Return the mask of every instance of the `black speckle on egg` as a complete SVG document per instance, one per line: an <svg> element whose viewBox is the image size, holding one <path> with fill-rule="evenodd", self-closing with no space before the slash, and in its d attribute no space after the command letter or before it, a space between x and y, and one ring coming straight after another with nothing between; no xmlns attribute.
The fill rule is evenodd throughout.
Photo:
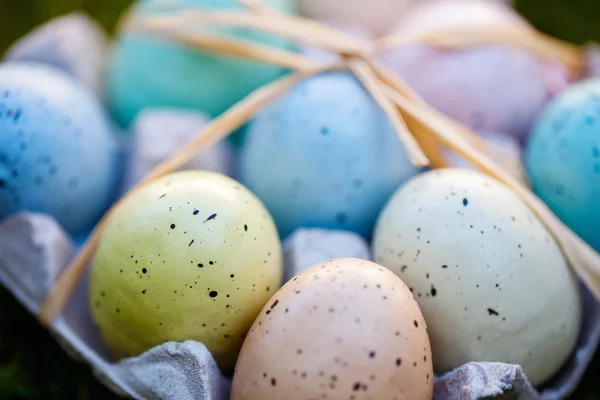
<svg viewBox="0 0 600 400"><path fill-rule="evenodd" d="M491 308L488 308L487 310L489 315L492 316L498 316L499 314L498 312Z"/></svg>
<svg viewBox="0 0 600 400"><path fill-rule="evenodd" d="M176 227L176 226L173 222L170 226L171 229L175 229Z"/></svg>
<svg viewBox="0 0 600 400"><path fill-rule="evenodd" d="M215 213L211 215L203 222L205 223L209 221L210 221L214 220L217 216L217 214Z"/></svg>
<svg viewBox="0 0 600 400"><path fill-rule="evenodd" d="M341 212L337 214L335 218L338 223L341 224L345 224L347 220L347 214Z"/></svg>
<svg viewBox="0 0 600 400"><path fill-rule="evenodd" d="M418 328L418 326L419 326L417 321L415 320L414 319L413 323L416 328Z"/></svg>
<svg viewBox="0 0 600 400"><path fill-rule="evenodd" d="M217 297L218 296L218 292L215 291L211 291L209 294L210 297L213 298Z"/></svg>

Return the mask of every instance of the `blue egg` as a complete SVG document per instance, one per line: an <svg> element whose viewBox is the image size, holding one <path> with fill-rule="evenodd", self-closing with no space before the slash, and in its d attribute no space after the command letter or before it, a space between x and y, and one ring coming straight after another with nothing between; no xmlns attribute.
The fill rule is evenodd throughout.
<svg viewBox="0 0 600 400"><path fill-rule="evenodd" d="M402 183L418 173L418 169L412 166L388 119L372 98L353 76L345 72L329 72L304 80L261 112L249 125L245 144L242 150L240 180L260 197L274 217L281 235L286 236L299 227L312 227L350 230L367 237L371 235L377 217L387 200Z"/></svg>
<svg viewBox="0 0 600 400"><path fill-rule="evenodd" d="M93 225L109 205L115 193L117 177L117 147L109 124L97 99L80 84L61 71L39 64L16 62L0 64L0 218L22 210L47 213L54 217L69 233L79 233Z"/></svg>
<svg viewBox="0 0 600 400"><path fill-rule="evenodd" d="M553 211L557 216L595 249L600 251L600 79L596 78L573 85L549 104L539 117L526 148L525 160L526 168L534 191Z"/></svg>

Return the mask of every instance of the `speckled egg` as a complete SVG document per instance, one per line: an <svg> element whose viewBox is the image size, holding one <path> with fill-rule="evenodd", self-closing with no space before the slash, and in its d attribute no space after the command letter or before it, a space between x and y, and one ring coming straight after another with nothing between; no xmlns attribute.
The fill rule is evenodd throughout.
<svg viewBox="0 0 600 400"><path fill-rule="evenodd" d="M574 85L551 103L544 111L537 122L526 148L526 169L534 191L553 211L561 219L596 250L600 251L600 78L594 78Z"/></svg>
<svg viewBox="0 0 600 400"><path fill-rule="evenodd" d="M541 385L555 374L570 355L577 341L581 320L581 307L577 281L567 264L557 244L544 227L514 193L496 180L475 171L456 169L445 169L426 173L410 181L394 195L380 216L374 236L373 248L375 261L389 268L411 288L425 316L432 347L436 372L443 373L471 361L493 361L521 365L533 385Z"/></svg>
<svg viewBox="0 0 600 400"><path fill-rule="evenodd" d="M365 400L370 399L423 400L432 398L433 376L430 346L425 322L416 301L405 284L388 270L370 261L349 258L332 260L314 265L289 281L269 300L254 323L245 341L235 369L231 400L255 400L278 399L294 400L317 399L344 399Z"/></svg>
<svg viewBox="0 0 600 400"><path fill-rule="evenodd" d="M115 194L117 177L117 148L111 129L98 101L83 86L61 71L39 64L20 62L0 64L0 218L24 210L50 214L67 230L73 234L81 233L92 226L108 206Z"/></svg>
<svg viewBox="0 0 600 400"><path fill-rule="evenodd" d="M442 112L477 131L505 133L521 139L527 135L538 114L549 98L566 87L570 79L565 67L557 62L544 62L536 57L516 48L496 45L478 46L472 49L451 51L418 45L411 45L384 52L381 56L382 60L401 76L430 104ZM475 0L425 2L411 9L403 15L395 29L395 34L410 36L428 33L438 30L481 26L512 25L527 29L530 25L514 11L499 3Z"/></svg>
<svg viewBox="0 0 600 400"><path fill-rule="evenodd" d="M205 171L186 171L168 175L145 186L128 197L115 211L100 240L91 271L89 297L92 315L105 341L118 357L134 356L166 341L198 340L206 346L224 370L233 367L244 337L262 307L280 286L282 277L282 259L280 242L272 219L258 199L237 182L223 175Z"/></svg>
<svg viewBox="0 0 600 400"><path fill-rule="evenodd" d="M116 118L124 125L129 125L139 111L147 107L173 107L200 110L208 113L214 117L226 110L255 89L275 79L285 71L277 66L230 57L221 56L193 49L163 38L148 36L132 32L125 26L118 37L113 49L108 67L107 83L109 103ZM291 43L284 39L244 28L215 28L212 33L234 38L282 48L291 48ZM243 7L235 0L181 0L176 7L194 9L239 9ZM130 12L129 18L138 18L148 15L157 15L165 9L158 2L138 1ZM279 12L294 13L296 8L295 0L260 0Z"/></svg>
<svg viewBox="0 0 600 400"><path fill-rule="evenodd" d="M418 172L411 164L389 121L373 99L353 76L344 72L330 72L306 79L270 105L252 121L248 129L245 146L242 150L240 174L242 182L261 198L274 217L281 235L286 236L299 227L311 227L350 230L365 236L370 236L377 216L384 204L398 186Z"/></svg>

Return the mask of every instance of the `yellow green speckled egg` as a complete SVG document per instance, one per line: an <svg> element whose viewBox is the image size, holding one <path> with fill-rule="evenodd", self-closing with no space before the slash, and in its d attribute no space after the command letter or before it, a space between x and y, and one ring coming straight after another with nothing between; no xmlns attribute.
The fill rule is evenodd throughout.
<svg viewBox="0 0 600 400"><path fill-rule="evenodd" d="M166 341L196 340L206 345L222 368L227 369L233 366L246 334L260 310L280 286L282 275L282 260L280 242L273 220L261 202L241 184L223 175L202 171L187 171L172 174L150 183L129 196L115 211L101 238L91 271L89 296L92 315L105 341L118 357L134 356Z"/></svg>

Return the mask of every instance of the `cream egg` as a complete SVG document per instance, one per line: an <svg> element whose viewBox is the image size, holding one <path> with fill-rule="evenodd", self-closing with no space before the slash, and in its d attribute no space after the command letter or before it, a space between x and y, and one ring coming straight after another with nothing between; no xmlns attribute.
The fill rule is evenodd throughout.
<svg viewBox="0 0 600 400"><path fill-rule="evenodd" d="M581 320L581 306L577 280L570 270L558 245L540 222L514 193L496 180L475 171L456 169L445 169L426 173L415 178L398 190L381 214L374 235L374 257L377 262L391 269L411 288L425 316L431 341L436 372L444 373L470 361L494 361L521 365L533 385L543 384L559 370L571 353L577 341Z"/></svg>

